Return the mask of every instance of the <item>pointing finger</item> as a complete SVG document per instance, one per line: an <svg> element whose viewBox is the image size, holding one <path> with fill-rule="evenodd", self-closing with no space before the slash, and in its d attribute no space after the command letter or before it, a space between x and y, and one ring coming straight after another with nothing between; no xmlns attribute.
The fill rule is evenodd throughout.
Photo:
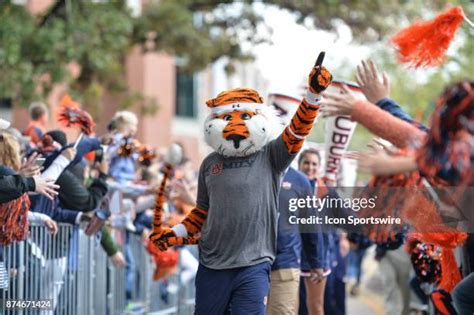
<svg viewBox="0 0 474 315"><path fill-rule="evenodd" d="M322 64L325 56L325 52L323 50L318 56L317 61L316 59L315 67L319 66L320 68Z"/></svg>

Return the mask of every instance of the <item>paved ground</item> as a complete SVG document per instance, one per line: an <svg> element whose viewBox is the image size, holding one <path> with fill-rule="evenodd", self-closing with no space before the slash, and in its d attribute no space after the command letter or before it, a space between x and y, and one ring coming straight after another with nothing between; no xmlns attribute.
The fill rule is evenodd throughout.
<svg viewBox="0 0 474 315"><path fill-rule="evenodd" d="M380 276L378 268L378 263L371 257L374 257L373 249L371 248L368 252L363 264L363 274L361 291L359 297L352 297L348 292L347 295L346 305L347 315L384 315L384 310L382 300L378 293L382 289ZM156 309L160 301L160 291L158 287L154 285L151 296L158 297L152 300L152 309ZM174 314L177 311L172 308L165 312L148 313L153 315ZM346 284L347 292L351 286L350 282ZM169 295L171 299L173 294Z"/></svg>
<svg viewBox="0 0 474 315"><path fill-rule="evenodd" d="M376 315L375 311L372 307L365 303L363 299L361 298L354 298L349 296L347 300L347 310L346 314L349 315Z"/></svg>
<svg viewBox="0 0 474 315"><path fill-rule="evenodd" d="M362 283L360 295L356 298L352 297L347 293L347 315L384 315L383 301L379 293L382 289L382 285L377 262L373 259L374 255L374 247L368 249L363 264L363 270ZM352 284L348 283L346 287L350 288Z"/></svg>

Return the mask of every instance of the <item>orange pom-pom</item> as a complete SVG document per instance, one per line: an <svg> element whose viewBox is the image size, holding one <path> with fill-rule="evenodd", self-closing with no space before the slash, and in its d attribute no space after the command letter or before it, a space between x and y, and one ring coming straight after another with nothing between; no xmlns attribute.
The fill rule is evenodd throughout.
<svg viewBox="0 0 474 315"><path fill-rule="evenodd" d="M80 107L78 103L74 101L73 101L72 97L68 94L64 95L60 102L60 106L63 107L78 108Z"/></svg>
<svg viewBox="0 0 474 315"><path fill-rule="evenodd" d="M84 110L80 108L80 104L74 101L70 96L66 94L61 100L60 105L57 109L56 113L57 121L67 127L79 127L84 134L90 135L93 131L95 124L92 118L89 113Z"/></svg>
<svg viewBox="0 0 474 315"><path fill-rule="evenodd" d="M390 41L396 46L398 53L398 59L403 63L409 63L415 67L435 66L441 64L444 60L445 53L454 37L455 33L464 19L464 13L462 7L452 7L443 12L433 19L429 21L419 21L395 34Z"/></svg>

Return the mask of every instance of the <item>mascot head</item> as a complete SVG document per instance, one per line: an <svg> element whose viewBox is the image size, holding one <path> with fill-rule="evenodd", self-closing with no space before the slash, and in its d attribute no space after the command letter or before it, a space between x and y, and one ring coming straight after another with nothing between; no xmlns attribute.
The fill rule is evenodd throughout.
<svg viewBox="0 0 474 315"><path fill-rule="evenodd" d="M222 92L217 97L206 102L212 113L206 118L204 126L205 141L209 145L218 153L224 156L231 156L240 157L250 155L262 149L263 146L276 137L278 128L278 121L276 113L274 109L264 104L261 96L254 89L240 88Z"/></svg>

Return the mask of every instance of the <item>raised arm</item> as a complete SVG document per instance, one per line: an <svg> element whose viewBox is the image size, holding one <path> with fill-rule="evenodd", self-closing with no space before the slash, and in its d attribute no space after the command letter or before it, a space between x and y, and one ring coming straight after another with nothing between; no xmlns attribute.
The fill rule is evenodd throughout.
<svg viewBox="0 0 474 315"><path fill-rule="evenodd" d="M13 200L18 198L25 193L31 191L35 191L35 181L33 177L24 177L20 175L10 175L8 176L0 176L0 203L5 203Z"/></svg>
<svg viewBox="0 0 474 315"><path fill-rule="evenodd" d="M322 64L324 57L324 51L318 57L315 65L309 75L308 86L307 92L290 122L283 132L282 138L289 153L294 154L300 150L304 142L305 137L309 134L313 126L313 124L318 114L320 106L319 105L320 98L319 94L325 90L332 83L332 75Z"/></svg>
<svg viewBox="0 0 474 315"><path fill-rule="evenodd" d="M408 113L403 110L399 104L390 98L386 97L374 103L378 106L378 107L394 116L415 126L419 129L426 132L429 130L426 126L419 122L414 120Z"/></svg>
<svg viewBox="0 0 474 315"><path fill-rule="evenodd" d="M399 148L403 148L413 143L424 139L426 133L413 125L394 116L373 104L368 101L358 99L348 87L344 85L342 87L343 94L325 94L325 99L322 103L322 112L324 117L338 115L346 115L350 116L352 120L361 124L374 134L390 142Z"/></svg>
<svg viewBox="0 0 474 315"><path fill-rule="evenodd" d="M374 134L390 142L399 148L403 148L415 142L423 139L426 133L413 125L394 116L371 103L364 101L357 101L351 112L351 119L360 123Z"/></svg>
<svg viewBox="0 0 474 315"><path fill-rule="evenodd" d="M271 142L269 146L270 150L270 156L273 167L277 172L281 172L285 170L302 147L306 136L310 133L320 108L319 102L321 98L320 93L324 91L332 82L332 76L330 72L321 65L324 58L324 51L319 56L314 67L309 75L308 88L306 95L301 102L296 111L289 124L284 130L281 136Z"/></svg>

